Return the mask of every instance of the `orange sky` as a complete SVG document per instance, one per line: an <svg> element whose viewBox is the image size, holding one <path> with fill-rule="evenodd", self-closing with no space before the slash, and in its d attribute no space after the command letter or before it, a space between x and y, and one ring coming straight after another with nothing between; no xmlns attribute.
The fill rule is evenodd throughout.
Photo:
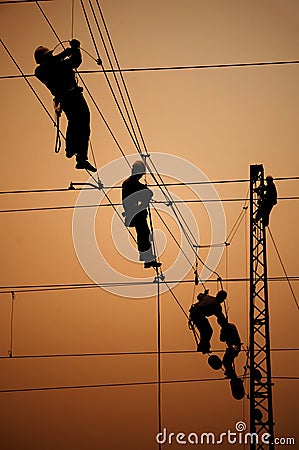
<svg viewBox="0 0 299 450"><path fill-rule="evenodd" d="M298 64L275 66L171 71L125 72L125 78L149 152L170 154L192 164L211 180L248 179L250 164L261 163L274 178L298 176ZM299 6L296 0L211 1L193 0L136 1L102 0L101 5L122 68L221 64L249 62L298 60ZM0 444L4 450L28 450L155 449L157 428L157 385L75 389L11 393L0 393ZM122 352L155 352L157 348L157 305L155 296L149 297L144 286L144 298L130 298L126 287L119 296L100 288L38 292L16 293L13 328L13 355L44 355ZM85 183L89 175L74 169L74 161L65 159L63 148L58 156L53 151L55 131L49 119L23 79L1 79L1 135L2 139L0 191L67 188L71 181ZM2 269L1 286L56 284L93 283L77 259L72 233L73 209L0 214ZM0 389L127 383L157 380L157 355L138 355L0 359ZM172 432L225 432L242 419L249 425L249 402L233 400L227 380L206 382L166 384L162 386L162 425ZM0 5L1 37L26 74L32 74L35 66L33 52L37 45L56 46L58 42L35 4ZM271 282L269 286L272 348L298 348L298 311L286 282ZM298 276L297 200L281 200L271 214L270 227L289 276ZM161 297L162 350L166 352L194 350L195 345L185 317L169 292ZM274 412L276 437L298 436L297 380L274 380ZM150 278L139 263L128 262L115 247L111 235L112 209L98 208L94 234L106 261L125 277ZM211 379L222 375L209 369L205 357L195 352L162 355L162 380ZM102 73L83 76L127 156L135 152ZM75 205L80 191L0 195L0 210ZM242 278L248 274L248 215L216 269L223 278ZM100 174L103 167L120 158L121 154L85 92L91 112L92 142ZM237 324L244 344L248 343L248 284L243 282L227 283L230 320ZM62 41L71 39L71 0L55 1L41 4ZM298 376L297 351L277 351L272 354L273 376ZM0 295L0 356L6 356L10 345L11 294ZM165 275L178 256L178 249L158 218L153 216L155 228L160 230L161 244L166 238L166 247L161 257ZM91 54L95 54L79 2L75 0L74 35ZM190 209L199 228L202 244L210 239L210 223L204 207L193 203ZM221 198L245 198L249 187L246 183L214 185ZM244 202L223 202L228 233L241 212ZM284 276L270 237L268 241L268 277ZM174 292L187 312L192 301L193 283L175 286ZM279 197L298 196L298 181L276 181ZM19 73L2 47L0 76ZM52 114L52 96L38 80L29 79ZM185 200L195 198L190 189L172 188L171 193ZM83 52L82 71L98 68L93 60ZM213 348L220 349L218 325L212 320L214 327ZM164 214L172 230L179 238L179 228L175 220ZM88 242L90 229L82 227L82 242ZM128 176L126 165L117 175L119 182ZM239 374L246 360L243 354L236 362ZM111 192L112 201L120 202L120 190ZM103 47L99 44L104 66L108 66ZM211 294L216 293L216 283L209 286ZM116 281L102 277L99 269L99 279L104 282ZM193 279L191 270L183 279ZM298 288L295 281L292 286L298 297ZM207 251L201 250L201 257L207 257ZM177 443L169 448L182 448Z"/></svg>

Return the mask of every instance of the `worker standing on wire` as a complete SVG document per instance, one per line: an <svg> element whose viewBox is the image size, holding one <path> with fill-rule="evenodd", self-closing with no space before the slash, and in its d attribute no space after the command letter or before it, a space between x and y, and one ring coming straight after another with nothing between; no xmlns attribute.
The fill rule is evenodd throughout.
<svg viewBox="0 0 299 450"><path fill-rule="evenodd" d="M200 334L200 341L197 348L197 351L201 351L204 355L205 354L210 352L210 340L213 334L213 330L207 318L214 315L216 316L219 324L223 323L226 319L222 311L221 303L223 303L227 296L227 291L221 290L217 293L215 297L208 294L208 289L203 293L201 293L197 296L198 302L191 306L190 311L190 315L189 322L191 321L197 328Z"/></svg>
<svg viewBox="0 0 299 450"><path fill-rule="evenodd" d="M232 379L237 377L234 366L234 361L240 352L242 343L236 326L232 323L228 323L227 319L220 325L222 326L220 334L220 341L227 343L227 348L224 355L223 360L223 365L225 369L225 377Z"/></svg>
<svg viewBox="0 0 299 450"><path fill-rule="evenodd" d="M266 177L266 187L265 185L263 191L259 193L261 197L259 206L257 212L255 222L256 222L262 219L265 227L269 225L269 219L270 213L273 207L273 206L277 204L277 191L273 179L270 175Z"/></svg>
<svg viewBox="0 0 299 450"><path fill-rule="evenodd" d="M132 166L132 175L122 183L122 201L124 209L125 223L126 227L135 227L137 236L137 244L140 257L140 261L144 261L144 267L148 268L152 267L157 268L161 266L161 263L156 261L156 257L153 252L150 240L150 230L147 221L147 209L153 193L147 186L139 181L142 176L146 174L146 168L144 162L139 160L134 162Z"/></svg>
<svg viewBox="0 0 299 450"><path fill-rule="evenodd" d="M60 53L54 56L53 51L45 47L40 46L36 49L34 54L35 60L38 65L35 70L35 75L51 92L54 97L54 102L55 108L59 108L65 112L68 120L68 125L66 135L66 157L70 158L76 155L76 168L96 172L96 168L92 166L88 160L88 146L90 134L90 114L88 106L82 94L83 88L78 86L76 78L75 69L79 67L82 61L80 47L80 43L77 39L72 39L69 47L65 49Z"/></svg>

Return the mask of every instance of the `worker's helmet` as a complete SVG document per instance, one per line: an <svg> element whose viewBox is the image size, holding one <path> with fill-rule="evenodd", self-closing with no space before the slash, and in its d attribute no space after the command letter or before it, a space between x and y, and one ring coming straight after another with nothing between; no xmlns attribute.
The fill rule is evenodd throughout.
<svg viewBox="0 0 299 450"><path fill-rule="evenodd" d="M37 64L38 64L42 63L45 57L51 53L52 55L52 50L49 49L49 48L42 46L38 46L40 47L37 47L34 53L34 57Z"/></svg>
<svg viewBox="0 0 299 450"><path fill-rule="evenodd" d="M141 175L145 174L146 170L146 167L143 161L139 160L138 160L134 162L132 166L132 175Z"/></svg>
<svg viewBox="0 0 299 450"><path fill-rule="evenodd" d="M216 298L220 304L221 303L227 298L227 292L224 290L220 290L216 295Z"/></svg>
<svg viewBox="0 0 299 450"><path fill-rule="evenodd" d="M266 178L266 182L268 183L269 181L270 183L273 182L273 177L270 175L269 174Z"/></svg>

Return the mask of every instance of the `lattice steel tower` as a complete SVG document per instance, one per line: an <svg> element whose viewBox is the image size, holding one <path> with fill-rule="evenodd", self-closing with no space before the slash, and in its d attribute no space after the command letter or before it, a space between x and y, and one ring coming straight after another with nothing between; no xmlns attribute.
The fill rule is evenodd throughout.
<svg viewBox="0 0 299 450"><path fill-rule="evenodd" d="M264 170L262 165L251 165L250 168L250 432L258 434L258 442L251 442L250 449L255 450L274 449L274 430L272 396L271 366L270 353L270 341L269 318L267 277L266 238L266 228L263 223L263 220L257 217L257 213L264 195ZM261 442L261 438L265 433L269 433L273 439L269 439L269 443Z"/></svg>

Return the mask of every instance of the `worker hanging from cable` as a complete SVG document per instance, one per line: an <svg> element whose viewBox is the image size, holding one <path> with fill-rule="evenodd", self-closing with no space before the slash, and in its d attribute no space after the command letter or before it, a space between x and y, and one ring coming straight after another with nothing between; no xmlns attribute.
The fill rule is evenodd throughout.
<svg viewBox="0 0 299 450"><path fill-rule="evenodd" d="M213 332L213 330L207 318L214 315L216 316L219 324L224 322L226 319L222 311L221 303L223 303L227 296L227 291L221 290L217 293L215 297L208 294L208 289L203 293L201 293L197 296L198 302L192 305L190 309L190 316L189 321L192 321L197 328L200 334L200 341L197 348L197 351L201 351L203 354L210 353L210 342Z"/></svg>
<svg viewBox="0 0 299 450"><path fill-rule="evenodd" d="M96 168L92 166L88 160L88 146L90 134L90 114L88 106L82 93L83 88L78 86L76 78L75 69L79 67L82 61L80 46L80 42L73 38L70 42L70 46L57 55L53 55L53 51L43 46L39 46L34 53L35 60L38 65L35 70L35 75L51 92L54 97L54 103L56 107L60 105L61 110L65 112L68 122L66 137L66 157L70 158L76 155L76 168L88 170L92 172L96 172Z"/></svg>
<svg viewBox="0 0 299 450"><path fill-rule="evenodd" d="M277 191L273 179L270 175L266 177L266 185L262 191L262 193L259 188L259 193L260 197L259 206L256 215L255 223L262 219L263 223L265 227L269 225L269 218L271 210L272 210L273 206L277 204Z"/></svg>
<svg viewBox="0 0 299 450"><path fill-rule="evenodd" d="M150 230L147 221L148 214L147 209L153 193L147 186L139 181L142 176L146 174L146 168L144 162L140 160L133 163L131 176L122 183L122 201L124 209L125 223L126 227L135 227L136 231L138 248L140 257L140 261L144 261L144 268L157 268L161 266L161 263L156 261L156 257L153 252L150 240Z"/></svg>
<svg viewBox="0 0 299 450"><path fill-rule="evenodd" d="M234 366L234 361L240 352L242 343L237 328L233 323L229 323L226 318L223 322L220 320L221 331L220 334L220 341L226 343L227 347L225 353L223 357L223 365L225 369L225 376L230 379L237 377Z"/></svg>
<svg viewBox="0 0 299 450"><path fill-rule="evenodd" d="M236 400L240 400L244 398L245 394L243 379L237 376L235 369L234 362L235 359L238 355L241 349L241 340L237 328L233 323L229 323L227 319L224 320L220 319L219 323L221 327L220 338L221 342L226 342L227 348L223 357L222 361L225 371L224 373L227 378L230 379L230 383L231 391L233 396Z"/></svg>

